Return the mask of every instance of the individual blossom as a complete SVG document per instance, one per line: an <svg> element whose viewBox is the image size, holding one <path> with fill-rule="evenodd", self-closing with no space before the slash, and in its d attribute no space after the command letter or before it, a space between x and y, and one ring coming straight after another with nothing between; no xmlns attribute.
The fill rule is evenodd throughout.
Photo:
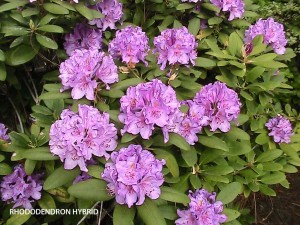
<svg viewBox="0 0 300 225"><path fill-rule="evenodd" d="M98 50L75 49L72 54L71 57L61 64L59 69L60 73L59 78L61 79L63 87L61 91L72 89L71 94L73 99L79 99L85 96L89 100L94 100L95 96L95 91L100 81L105 84L107 89L109 89L108 84L114 83L118 81L117 67L114 62L111 56L107 56L104 52L98 52Z"/></svg>
<svg viewBox="0 0 300 225"><path fill-rule="evenodd" d="M263 37L263 43L272 47L275 53L280 54L284 54L286 50L285 46L287 45L287 40L285 36L285 33L283 25L277 22L275 22L273 18L269 18L265 20L264 21L261 17L255 24L250 26L248 30L245 31L245 37L244 42L247 44L251 44L252 40L258 35L262 35Z"/></svg>
<svg viewBox="0 0 300 225"><path fill-rule="evenodd" d="M113 151L117 145L117 130L113 124L109 122L109 115L106 113L101 114L97 109L91 106L83 105L78 104L78 113L75 113L68 109L63 110L60 116L61 119L52 124L50 130L50 140L49 144L51 153L59 156L60 160L64 163L64 169L73 169L78 165L82 171L88 172L87 165L93 157L91 156L104 157L107 161L110 156L108 152Z"/></svg>
<svg viewBox="0 0 300 225"><path fill-rule="evenodd" d="M243 1L244 0L210 0L212 4L213 4L219 8L224 12L228 12L230 13L229 18L228 20L230 21L234 19L235 18L241 18L245 10L245 5Z"/></svg>
<svg viewBox="0 0 300 225"><path fill-rule="evenodd" d="M13 208L21 206L26 209L32 209L32 203L41 198L42 183L41 178L42 174L26 175L25 171L22 165L17 165L14 169L13 173L9 175L5 176L0 184L0 190L2 198L2 201L6 202L9 204L14 203Z"/></svg>
<svg viewBox="0 0 300 225"><path fill-rule="evenodd" d="M72 33L66 35L65 38L64 47L68 55L71 56L72 52L76 49L94 49L98 50L101 48L102 42L102 30L98 29L94 29L88 26L88 25L84 23L80 23L75 26L75 27Z"/></svg>
<svg viewBox="0 0 300 225"><path fill-rule="evenodd" d="M146 196L152 199L157 199L160 195L160 186L163 184L164 180L162 172L162 168L165 163L165 160L157 160L152 153L144 149L139 145L130 145L126 148L122 148L118 151L111 154L111 162L106 163L104 171L102 174L103 179L108 182L107 187L108 190L111 195L115 195L116 202L120 204L127 204L129 208L133 205L142 205Z"/></svg>
<svg viewBox="0 0 300 225"><path fill-rule="evenodd" d="M9 140L9 136L7 134L7 130L8 130L5 126L4 124L0 123L0 140L8 141Z"/></svg>
<svg viewBox="0 0 300 225"><path fill-rule="evenodd" d="M190 191L189 196L190 200L189 206L187 210L177 210L177 213L180 218L175 221L175 225L204 225L209 224L218 225L223 223L227 220L227 216L224 214L222 214L223 210L223 203L220 201L216 201L216 193L211 193L204 189L197 189L194 193Z"/></svg>
<svg viewBox="0 0 300 225"><path fill-rule="evenodd" d="M143 61L146 64L145 58L147 55L150 48L149 47L148 42L149 40L145 33L140 27L127 26L127 27L117 31L116 36L110 43L109 46L109 53L115 58L121 57L122 61L130 65L133 64L133 65L139 62L139 61Z"/></svg>
<svg viewBox="0 0 300 225"><path fill-rule="evenodd" d="M122 3L121 3L117 0L104 0L99 2L94 6L92 8L97 10L104 15L104 18L100 18L94 19L89 22L89 24L93 25L97 25L96 26L104 31L109 27L111 28L109 29L116 29L115 23L121 20L123 14L122 9Z"/></svg>
<svg viewBox="0 0 300 225"><path fill-rule="evenodd" d="M121 122L125 125L121 132L122 136L126 132L133 134L140 134L142 138L147 139L151 136L154 129L155 125L159 127L163 128L173 123L173 118L175 114L179 111L180 104L177 99L175 92L171 86L167 86L157 79L155 79L150 82L138 84L137 86L131 87L128 88L125 96L120 99L121 105L119 118ZM164 132L166 142L168 138Z"/></svg>
<svg viewBox="0 0 300 225"><path fill-rule="evenodd" d="M194 60L197 58L197 51L196 53L197 43L195 37L190 33L186 27L175 29L167 29L163 31L159 36L154 38L154 44L155 48L153 52L158 54L158 64L161 64L160 70L164 70L168 62L170 65L181 64L186 65L190 63L195 64Z"/></svg>
<svg viewBox="0 0 300 225"><path fill-rule="evenodd" d="M269 136L273 136L274 140L274 142L279 143L290 143L291 139L290 139L293 134L292 131L292 126L289 120L280 115L270 119L265 125L268 129L270 132L269 131Z"/></svg>
<svg viewBox="0 0 300 225"><path fill-rule="evenodd" d="M212 83L204 86L196 95L193 100L197 105L202 108L200 109L205 111L198 115L205 116L205 123L209 123L212 132L219 129L223 132L228 132L230 129L230 122L236 120L240 112L241 103L237 94L234 90L227 88L226 84L225 84L218 81L213 84Z"/></svg>

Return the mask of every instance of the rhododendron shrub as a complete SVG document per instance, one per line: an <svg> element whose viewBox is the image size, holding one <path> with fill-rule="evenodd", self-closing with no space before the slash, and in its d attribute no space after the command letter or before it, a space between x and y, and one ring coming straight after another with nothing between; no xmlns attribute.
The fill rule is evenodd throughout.
<svg viewBox="0 0 300 225"><path fill-rule="evenodd" d="M35 223L80 224L107 224L122 225L137 224L156 225L243 224L252 223L250 212L242 202L252 200L255 192L270 196L276 195L274 184L289 188L289 183L285 174L295 173L300 165L299 151L300 145L299 115L295 107L284 103L277 97L284 93L286 97L293 91L282 69L294 55L287 42L284 26L272 18L262 19L256 12L257 6L246 0L170 0L166 1L152 0L143 1L123 0L93 0L65 1L57 0L15 1L7 0L0 3L0 92L1 96L0 119L0 221L9 224ZM97 209L100 215L68 215L62 216L9 214L11 208L24 209Z"/></svg>

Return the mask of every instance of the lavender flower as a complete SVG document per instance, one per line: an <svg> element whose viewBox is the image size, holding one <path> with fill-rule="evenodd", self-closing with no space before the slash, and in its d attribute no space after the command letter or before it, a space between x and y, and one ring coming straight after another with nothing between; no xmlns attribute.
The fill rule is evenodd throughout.
<svg viewBox="0 0 300 225"><path fill-rule="evenodd" d="M157 160L151 152L142 149L141 145L130 145L126 148L122 148L117 152L113 152L111 155L112 162L106 163L104 171L102 174L103 179L108 182L107 188L111 195L115 195L117 203L122 204L127 204L129 208L134 204L138 205L142 205L147 195L151 199L157 199L160 195L160 186L163 184L164 180L162 172L162 167L166 162L163 160Z"/></svg>
<svg viewBox="0 0 300 225"><path fill-rule="evenodd" d="M235 18L241 18L245 10L244 11L245 6L244 2L241 0L210 0L212 4L213 4L219 8L224 12L229 12L230 14L229 18L228 20L230 21L234 19Z"/></svg>
<svg viewBox="0 0 300 225"><path fill-rule="evenodd" d="M187 65L190 61L194 66L194 59L196 59L197 55L196 51L197 45L195 38L191 33L189 33L186 27L175 29L167 29L162 32L160 36L154 38L154 44L155 48L153 52L158 54L158 64L162 64L160 68L161 70L165 69L167 62L171 65L175 65L177 63Z"/></svg>
<svg viewBox="0 0 300 225"><path fill-rule="evenodd" d="M141 134L142 138L147 139L151 136L155 125L156 125L162 128L166 127L168 125L173 124L175 114L179 111L180 104L176 98L175 91L169 86L164 85L159 79L155 79L150 82L139 84L134 87L129 87L125 96L120 99L121 105L119 118L121 122L125 124L124 129L120 130L122 135L126 132L133 134ZM168 141L167 132L168 131L164 132L165 140Z"/></svg>
<svg viewBox="0 0 300 225"><path fill-rule="evenodd" d="M32 207L31 203L41 198L42 183L40 179L42 175L40 174L30 175L32 176L26 175L25 171L22 165L18 165L14 167L14 172L11 174L3 177L3 181L0 184L0 190L2 197L2 201L9 203L14 203L13 208L21 206L27 209L31 209Z"/></svg>
<svg viewBox="0 0 300 225"><path fill-rule="evenodd" d="M5 126L4 124L0 123L0 140L8 141L9 140L9 136L7 134L7 130L8 130Z"/></svg>
<svg viewBox="0 0 300 225"><path fill-rule="evenodd" d="M108 90L109 88L108 84L114 83L118 81L117 67L114 62L111 56L106 56L104 52L98 52L98 50L90 50L83 49L79 50L75 49L69 59L68 59L60 65L60 74L59 76L62 81L63 87L61 91L72 89L71 95L73 99L79 99L86 95L86 99L93 100L95 99L94 93L99 83L97 81L98 79L107 85L106 86Z"/></svg>
<svg viewBox="0 0 300 225"><path fill-rule="evenodd" d="M211 194L207 190L203 189L198 189L194 193L190 191L189 197L191 201L187 210L177 210L177 213L180 218L175 221L175 225L188 225L186 224L192 225L209 224L218 225L225 222L227 220L227 216L224 214L222 214L223 208L223 203L220 201L216 201L216 193Z"/></svg>
<svg viewBox="0 0 300 225"><path fill-rule="evenodd" d="M260 18L255 24L250 26L248 30L245 31L245 38L244 40L246 44L250 44L254 38L258 35L263 35L263 40L264 44L271 45L275 53L280 54L284 54L286 49L285 47L287 44L287 40L285 36L284 28L282 24L275 22L273 18L269 18L265 20L264 20Z"/></svg>
<svg viewBox="0 0 300 225"><path fill-rule="evenodd" d="M286 143L290 143L291 140L290 139L293 134L292 131L292 126L289 120L280 115L277 115L279 116L270 119L265 125L268 129L270 131L269 136L273 136L275 142L277 143L281 143L285 142Z"/></svg>
<svg viewBox="0 0 300 225"><path fill-rule="evenodd" d="M104 0L99 2L98 2L93 8L97 10L103 14L105 18L95 19L92 20L88 23L91 25L95 25L99 28L100 28L104 31L109 27L112 29L116 29L115 23L119 21L120 21L121 18L123 14L122 9L122 4L117 0Z"/></svg>
<svg viewBox="0 0 300 225"><path fill-rule="evenodd" d="M88 161L91 160L92 156L105 157L106 161L110 157L108 153L116 148L117 144L117 130L113 124L109 122L109 115L106 113L101 114L97 109L86 105L78 105L78 114L75 113L68 109L63 110L61 114L61 119L52 124L50 130L50 140L49 144L51 153L59 156L61 161L64 162L64 169L72 169L78 165L82 171L88 172L87 165Z"/></svg>
<svg viewBox="0 0 300 225"><path fill-rule="evenodd" d="M147 65L145 58L148 54L149 48L148 42L149 40L145 33L140 27L127 26L126 28L117 31L116 36L110 43L109 46L109 53L115 58L119 58L117 57L121 56L123 62L134 65L140 61L142 61Z"/></svg>
<svg viewBox="0 0 300 225"><path fill-rule="evenodd" d="M102 42L102 31L99 29L94 29L90 28L87 24L81 23L80 23L75 26L73 33L67 34L65 37L64 47L68 55L71 56L72 52L76 49L94 49L98 50L101 48Z"/></svg>
<svg viewBox="0 0 300 225"><path fill-rule="evenodd" d="M197 134L201 131L202 127L208 125L209 123L209 118L205 113L205 108L201 105L198 104L193 101L188 100L182 103L184 106L184 104L189 106L189 109L186 115L182 116L181 119L176 119L178 120L173 122L175 123L179 123L175 127L178 129L170 130L168 131L170 132L172 131L179 134L186 139L186 140L190 145L194 145L198 140Z"/></svg>
<svg viewBox="0 0 300 225"><path fill-rule="evenodd" d="M237 119L240 112L241 103L236 92L228 88L227 88L226 84L217 81L213 84L209 84L204 86L196 95L193 100L201 109L198 109L201 113L198 114L202 120L206 121L204 123L205 125L208 121L212 131L216 131L214 130L219 129L223 132L228 132L230 129L230 122Z"/></svg>

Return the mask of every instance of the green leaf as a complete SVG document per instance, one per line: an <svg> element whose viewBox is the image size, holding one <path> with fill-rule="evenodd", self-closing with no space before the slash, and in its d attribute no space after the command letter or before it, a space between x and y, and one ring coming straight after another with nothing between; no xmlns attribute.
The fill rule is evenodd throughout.
<svg viewBox="0 0 300 225"><path fill-rule="evenodd" d="M265 69L265 68L258 66L256 66L247 73L246 78L247 81L252 82L254 81L264 73Z"/></svg>
<svg viewBox="0 0 300 225"><path fill-rule="evenodd" d="M60 15L69 14L69 10L65 8L64 7L57 4L51 3L45 3L41 6L43 6L45 10L51 13Z"/></svg>
<svg viewBox="0 0 300 225"><path fill-rule="evenodd" d="M237 127L231 127L231 129L226 134L226 136L236 139L242 140L246 140L249 141L250 139L250 137L248 133L241 129Z"/></svg>
<svg viewBox="0 0 300 225"><path fill-rule="evenodd" d="M163 150L159 149L161 150L156 151L156 158L160 159L164 159L166 161L166 165L173 177L178 177L179 175L179 169L177 161L174 155L171 153L167 151Z"/></svg>
<svg viewBox="0 0 300 225"><path fill-rule="evenodd" d="M38 30L43 31L45 32L58 33L64 33L64 29L62 27L55 25L45 25L38 27L37 31Z"/></svg>
<svg viewBox="0 0 300 225"><path fill-rule="evenodd" d="M36 40L43 46L50 49L58 49L58 44L53 40L52 39L45 36L44 35L36 34Z"/></svg>
<svg viewBox="0 0 300 225"><path fill-rule="evenodd" d="M196 36L198 33L200 29L200 19L196 17L194 18L193 18L189 21L188 28L189 32Z"/></svg>
<svg viewBox="0 0 300 225"><path fill-rule="evenodd" d="M194 189L198 189L202 187L202 183L199 177L197 176L199 175L194 174L189 177L190 182Z"/></svg>
<svg viewBox="0 0 300 225"><path fill-rule="evenodd" d="M29 144L30 140L27 135L26 135L22 133L18 133L14 131L10 133L9 134L10 139L13 144L14 145L22 147L28 147L28 142Z"/></svg>
<svg viewBox="0 0 300 225"><path fill-rule="evenodd" d="M3 51L3 50L0 49L0 61L3 62L5 61L5 55Z"/></svg>
<svg viewBox="0 0 300 225"><path fill-rule="evenodd" d="M107 183L102 180L96 179L91 179L84 181L74 184L68 188L68 193L73 196L80 199L88 200L101 201L105 201L109 200L113 198L112 196L108 195L107 190Z"/></svg>
<svg viewBox="0 0 300 225"><path fill-rule="evenodd" d="M47 178L44 183L43 188L45 190L53 189L57 187L60 187L68 183L73 181L79 174L80 173L80 169L77 167L71 170L65 170L63 166L62 166L54 170Z"/></svg>
<svg viewBox="0 0 300 225"><path fill-rule="evenodd" d="M113 219L113 225L134 225L134 224L133 220L135 216L136 210L134 207L130 208L127 207L127 205L122 205L116 204L115 208L114 206Z"/></svg>
<svg viewBox="0 0 300 225"><path fill-rule="evenodd" d="M272 184L277 184L281 182L286 179L286 177L284 173L282 172L273 172L275 173L270 173L269 175L269 173L261 177L261 182L267 184L271 185Z"/></svg>
<svg viewBox="0 0 300 225"><path fill-rule="evenodd" d="M38 26L39 24L41 28L42 26L47 24L52 20L56 18L56 16L51 14L47 14L39 21Z"/></svg>
<svg viewBox="0 0 300 225"><path fill-rule="evenodd" d="M274 196L272 197L276 196L276 192L272 189L266 185L262 184L259 185L259 190L264 194L268 196Z"/></svg>
<svg viewBox="0 0 300 225"><path fill-rule="evenodd" d="M282 155L283 151L278 149L273 149L271 150L267 150L267 151L262 153L256 158L256 162L264 162L273 161Z"/></svg>
<svg viewBox="0 0 300 225"><path fill-rule="evenodd" d="M210 25L214 25L219 24L224 20L220 17L212 17L208 19L208 24Z"/></svg>
<svg viewBox="0 0 300 225"><path fill-rule="evenodd" d="M267 133L262 133L260 134L256 137L255 142L260 145L263 145L268 143L269 141L269 135L268 137Z"/></svg>
<svg viewBox="0 0 300 225"><path fill-rule="evenodd" d="M34 160L46 161L51 160L55 160L60 159L56 156L53 156L50 152L49 147L38 147L40 148L31 149L21 152L20 152L23 157L27 159Z"/></svg>
<svg viewBox="0 0 300 225"><path fill-rule="evenodd" d="M33 59L37 53L38 49L37 48L35 52L31 46L25 45L20 45L15 48L13 48L9 49L6 53L6 63L11 66L15 66L24 64L29 61Z"/></svg>
<svg viewBox="0 0 300 225"><path fill-rule="evenodd" d="M1 162L0 165L0 176L4 176L9 174L12 173L12 169L11 168L8 164Z"/></svg>
<svg viewBox="0 0 300 225"><path fill-rule="evenodd" d="M93 177L100 179L101 179L101 175L104 170L104 168L98 165L92 165L88 166L88 174Z"/></svg>
<svg viewBox="0 0 300 225"><path fill-rule="evenodd" d="M230 54L234 56L234 55L239 56L241 55L242 45L243 47L243 42L239 35L235 32L234 32L230 34L228 43L228 47Z"/></svg>
<svg viewBox="0 0 300 225"><path fill-rule="evenodd" d="M126 133L122 136L121 141L121 143L126 143L131 141L135 139L138 135L134 135L127 133Z"/></svg>
<svg viewBox="0 0 300 225"><path fill-rule="evenodd" d="M220 12L220 8L210 3L202 3L201 6L202 7L211 11L219 13Z"/></svg>
<svg viewBox="0 0 300 225"><path fill-rule="evenodd" d="M89 20L92 20L93 19L93 15L91 11L83 4L85 3L81 3L81 2L75 5L75 9L82 15Z"/></svg>
<svg viewBox="0 0 300 225"><path fill-rule="evenodd" d="M126 79L118 82L110 86L110 88L111 92L113 90L125 90L130 86L134 86L138 84L143 82L144 81L140 78L129 78L131 79Z"/></svg>
<svg viewBox="0 0 300 225"><path fill-rule="evenodd" d="M144 202L141 206L137 206L137 210L139 215L145 224L146 225L166 225L166 222L161 212L158 208L154 201L147 198L146 198Z"/></svg>
<svg viewBox="0 0 300 225"><path fill-rule="evenodd" d="M242 185L238 182L233 182L228 184L223 186L223 187L219 193L217 197L218 202L219 201L222 201L223 204L227 204L231 202L241 193L242 189Z"/></svg>
<svg viewBox="0 0 300 225"><path fill-rule="evenodd" d="M179 217L178 216L176 212L176 207L172 205L160 205L159 207L159 211L161 211L163 216L167 219L170 220L174 221L175 220Z"/></svg>
<svg viewBox="0 0 300 225"><path fill-rule="evenodd" d="M71 96L70 92L61 92L63 93L57 92L46 92L42 93L39 97L40 100L49 100L62 99L71 98Z"/></svg>
<svg viewBox="0 0 300 225"><path fill-rule="evenodd" d="M201 57L197 57L195 61L195 65L199 67L207 68L214 67L216 66L216 62L213 60L207 58Z"/></svg>
<svg viewBox="0 0 300 225"><path fill-rule="evenodd" d="M190 201L189 197L185 194L184 194L177 190L169 187L163 186L159 188L161 189L161 190L160 199L162 199L171 202L180 203L186 205L190 202Z"/></svg>
<svg viewBox="0 0 300 225"><path fill-rule="evenodd" d="M43 209L56 209L56 205L54 200L51 195L46 192L43 192L42 195L41 199L39 200L38 201L39 206Z"/></svg>
<svg viewBox="0 0 300 225"><path fill-rule="evenodd" d="M277 54L273 53L268 53L266 54L260 55L260 56L252 58L251 61L255 62L268 61L274 60L276 58Z"/></svg>
<svg viewBox="0 0 300 225"><path fill-rule="evenodd" d="M202 170L204 170L203 173L211 175L226 175L232 173L234 171L233 168L227 165L218 165L216 166L206 167Z"/></svg>
<svg viewBox="0 0 300 225"><path fill-rule="evenodd" d="M14 9L18 9L16 8L21 7L28 3L28 1L26 0L16 0L12 1L8 3L6 3L0 6L0 12L8 11Z"/></svg>
<svg viewBox="0 0 300 225"><path fill-rule="evenodd" d="M11 215L9 219L6 221L5 225L21 225L25 223L31 216L31 214L27 214L23 213L25 214L15 214Z"/></svg>
<svg viewBox="0 0 300 225"><path fill-rule="evenodd" d="M124 94L124 92L120 90L116 89L114 90L110 89L112 90L107 91L109 90L102 90L98 93L101 94L103 96L107 96L113 98L121 98Z"/></svg>
<svg viewBox="0 0 300 225"><path fill-rule="evenodd" d="M181 154L184 160L187 164L187 165L192 166L194 166L197 162L198 159L196 150L193 146L189 151L181 151Z"/></svg>
<svg viewBox="0 0 300 225"><path fill-rule="evenodd" d="M194 4L185 3L177 5L176 10L184 10L194 8Z"/></svg>
<svg viewBox="0 0 300 225"><path fill-rule="evenodd" d="M25 162L25 164L24 168L27 175L31 175L33 172L36 166L37 162L38 161L32 160L27 159Z"/></svg>
<svg viewBox="0 0 300 225"><path fill-rule="evenodd" d="M219 138L215 136L205 136L201 135L199 136L199 140L198 142L205 146L212 148L219 149L225 151L229 151L229 149L227 145L224 141Z"/></svg>
<svg viewBox="0 0 300 225"><path fill-rule="evenodd" d="M183 150L187 150L186 151L190 150L190 146L183 137L175 133L170 133L169 136L169 140L168 142L174 145Z"/></svg>
<svg viewBox="0 0 300 225"><path fill-rule="evenodd" d="M242 90L240 93L241 96L246 99L250 101L253 101L253 97L247 92Z"/></svg>
<svg viewBox="0 0 300 225"><path fill-rule="evenodd" d="M229 148L229 152L227 154L231 156L234 156L246 154L252 151L251 145L249 141L241 141L239 142L235 141L231 141L227 143Z"/></svg>
<svg viewBox="0 0 300 225"><path fill-rule="evenodd" d="M2 62L0 62L0 81L5 81L7 74L5 64Z"/></svg>
<svg viewBox="0 0 300 225"><path fill-rule="evenodd" d="M225 208L224 208L223 212L227 217L226 223L234 220L240 216L241 214L239 211L231 209Z"/></svg>

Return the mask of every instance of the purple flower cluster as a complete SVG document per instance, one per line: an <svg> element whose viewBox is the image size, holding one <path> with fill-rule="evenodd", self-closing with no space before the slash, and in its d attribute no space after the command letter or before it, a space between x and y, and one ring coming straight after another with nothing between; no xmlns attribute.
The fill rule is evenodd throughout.
<svg viewBox="0 0 300 225"><path fill-rule="evenodd" d="M41 179L41 174L37 174L29 176L30 175L26 175L25 171L22 165L18 165L14 167L14 172L11 174L3 177L3 181L0 184L0 190L2 197L2 201L9 203L14 203L13 208L17 207L22 206L27 209L31 209L32 207L31 203L41 198L42 183L40 179Z"/></svg>
<svg viewBox="0 0 300 225"><path fill-rule="evenodd" d="M0 140L8 141L9 140L9 136L7 134L7 129L4 124L0 123Z"/></svg>
<svg viewBox="0 0 300 225"><path fill-rule="evenodd" d="M164 70L167 64L173 65L177 63L187 65L190 61L194 66L194 61L197 57L197 51L196 53L197 43L195 37L190 33L186 27L175 29L167 29L163 31L159 36L154 38L154 44L155 48L153 52L158 54L158 64L161 64L160 70Z"/></svg>
<svg viewBox="0 0 300 225"><path fill-rule="evenodd" d="M163 184L164 180L162 172L162 167L166 162L163 160L157 160L151 152L142 149L141 145L130 145L126 148L123 148L118 151L111 154L111 158L112 162L106 163L104 171L102 174L103 179L108 182L107 188L111 195L115 195L117 204L127 204L129 208L134 204L138 205L142 205L147 195L151 199L157 199L160 195L160 186Z"/></svg>
<svg viewBox="0 0 300 225"><path fill-rule="evenodd" d="M286 39L283 25L277 22L275 22L273 18L269 18L265 20L264 20L260 18L255 24L250 26L248 30L245 31L245 38L244 40L246 44L250 44L254 38L258 35L263 35L263 42L268 45L271 45L275 53L280 54L284 54L286 49L285 48L285 47L287 43L287 39Z"/></svg>
<svg viewBox="0 0 300 225"><path fill-rule="evenodd" d="M148 42L149 40L145 33L140 27L127 26L127 27L117 31L116 36L110 43L109 46L109 53L115 58L117 58L121 56L123 62L134 65L140 61L142 61L146 64L145 58L147 55L150 48L149 47Z"/></svg>
<svg viewBox="0 0 300 225"><path fill-rule="evenodd" d="M227 220L227 216L224 214L222 214L223 210L223 203L220 201L216 201L216 193L211 194L211 193L204 189L198 190L194 193L190 191L189 197L191 201L187 210L177 210L177 213L180 218L175 221L175 225L207 225L209 224L214 225L218 225L225 222Z"/></svg>
<svg viewBox="0 0 300 225"><path fill-rule="evenodd" d="M73 99L79 99L86 95L86 99L93 100L95 99L94 92L98 85L98 79L104 83L109 90L108 84L114 83L118 81L117 67L114 62L111 56L107 56L104 52L99 52L96 50L77 49L72 52L71 57L61 64L59 69L60 73L59 77L62 81L63 87L61 91L73 88L71 94Z"/></svg>
<svg viewBox="0 0 300 225"><path fill-rule="evenodd" d="M290 143L291 139L290 139L293 134L292 131L292 126L289 120L280 115L270 119L265 125L268 129L270 131L269 136L273 136L275 142L277 143L281 143L285 142L286 143Z"/></svg>
<svg viewBox="0 0 300 225"><path fill-rule="evenodd" d="M101 48L102 42L102 30L98 29L94 29L88 26L88 25L84 23L80 23L75 26L73 33L67 34L65 37L64 47L68 55L71 56L72 52L76 49L94 49L98 50Z"/></svg>
<svg viewBox="0 0 300 225"><path fill-rule="evenodd" d="M125 124L124 129L120 130L122 135L126 132L133 134L141 134L142 138L147 139L151 136L155 125L163 128L172 123L176 114L179 110L180 104L177 99L175 92L171 86L167 86L157 79L155 79L150 82L138 84L137 86L133 87L129 87L125 96L120 99L121 105L119 118L121 122ZM167 141L168 137L167 139L165 135L165 141Z"/></svg>
<svg viewBox="0 0 300 225"><path fill-rule="evenodd" d="M241 104L238 95L234 90L227 88L226 84L218 81L213 84L209 84L204 86L196 95L193 100L198 107L196 107L197 110L191 114L196 116L195 118L199 117L204 119L205 123L208 116L208 122L210 126L212 131L219 129L223 132L228 132L230 129L230 122L236 120L240 112Z"/></svg>
<svg viewBox="0 0 300 225"><path fill-rule="evenodd" d="M52 124L50 130L50 140L49 144L51 153L59 156L61 161L64 162L64 169L72 169L78 165L82 171L88 172L87 165L88 161L91 160L92 156L105 157L107 161L110 156L107 152L112 151L117 147L117 130L113 124L109 122L109 115L106 113L101 114L97 109L86 105L78 105L78 114L75 113L68 109L63 110L61 114L61 119Z"/></svg>
<svg viewBox="0 0 300 225"><path fill-rule="evenodd" d="M96 25L96 26L104 31L109 27L112 29L116 29L115 23L119 21L121 18L123 14L122 9L122 4L117 0L104 0L99 2L93 7L104 15L104 18L96 19L91 20L89 23L91 25Z"/></svg>
<svg viewBox="0 0 300 225"><path fill-rule="evenodd" d="M197 134L201 131L203 126L205 126L209 124L209 118L205 113L205 108L201 105L194 102L195 101L187 100L189 101L182 102L182 105L186 105L190 108L189 109L186 115L181 112L176 113L176 119L171 123L167 126L166 130L169 132L173 132L178 134L185 138L187 142L191 145L194 145L198 140Z"/></svg>
<svg viewBox="0 0 300 225"><path fill-rule="evenodd" d="M244 0L210 0L212 4L213 4L219 8L224 12L228 12L230 13L229 18L228 20L230 21L234 19L235 18L241 18L244 12L245 5L243 1Z"/></svg>

